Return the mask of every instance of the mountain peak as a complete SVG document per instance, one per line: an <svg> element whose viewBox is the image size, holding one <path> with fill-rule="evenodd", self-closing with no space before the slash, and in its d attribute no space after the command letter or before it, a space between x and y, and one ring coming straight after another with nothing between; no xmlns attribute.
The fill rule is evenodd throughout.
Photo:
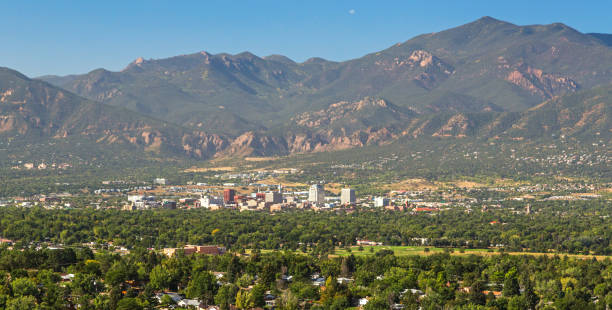
<svg viewBox="0 0 612 310"><path fill-rule="evenodd" d="M303 62L303 64L320 64L329 62L331 62L327 60L320 57L312 57Z"/></svg>
<svg viewBox="0 0 612 310"><path fill-rule="evenodd" d="M259 58L258 56L248 51L244 51L242 52L232 56L243 58L253 59L254 58Z"/></svg>
<svg viewBox="0 0 612 310"><path fill-rule="evenodd" d="M476 20L465 25L464 26L470 25L475 26L485 27L488 26L503 26L510 25L515 26L514 24L494 18L490 16L484 16Z"/></svg>
<svg viewBox="0 0 612 310"><path fill-rule="evenodd" d="M263 59L268 60L280 62L285 63L295 63L293 60L283 55L273 54L271 55L270 55L263 57Z"/></svg>
<svg viewBox="0 0 612 310"><path fill-rule="evenodd" d="M498 23L502 22L503 24L503 21L496 19L490 16L483 16L475 21L475 22L486 23Z"/></svg>
<svg viewBox="0 0 612 310"><path fill-rule="evenodd" d="M506 35L501 32L518 30L520 27L511 23L499 20L488 16L484 16L474 21L452 28L443 31L417 37L421 40L441 40L452 44L447 48L457 48L457 45L465 46L470 45L473 40L485 40L500 41Z"/></svg>
<svg viewBox="0 0 612 310"><path fill-rule="evenodd" d="M545 27L551 30L562 31L569 31L573 32L580 33L579 31L563 23L559 22L555 22L548 25L545 25Z"/></svg>

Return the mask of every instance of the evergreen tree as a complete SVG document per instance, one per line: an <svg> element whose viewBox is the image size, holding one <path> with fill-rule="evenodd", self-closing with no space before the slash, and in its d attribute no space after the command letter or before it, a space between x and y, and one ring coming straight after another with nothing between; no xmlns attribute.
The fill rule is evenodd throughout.
<svg viewBox="0 0 612 310"><path fill-rule="evenodd" d="M469 302L476 305L485 305L486 301L486 296L483 292L484 288L482 281L478 280L477 280L472 284L468 297Z"/></svg>
<svg viewBox="0 0 612 310"><path fill-rule="evenodd" d="M520 294L520 289L516 268L513 267L506 273L504 282L503 295L506 297L510 297L515 296Z"/></svg>
<svg viewBox="0 0 612 310"><path fill-rule="evenodd" d="M525 284L525 288L524 295L526 301L529 308L530 309L535 309L539 301L539 297L537 295L534 291L531 281L527 279Z"/></svg>
<svg viewBox="0 0 612 310"><path fill-rule="evenodd" d="M212 302L216 293L217 289L216 279L215 279L214 275L207 271L203 271L196 274L189 282L187 287L186 292L188 298L195 298L199 299L207 305Z"/></svg>

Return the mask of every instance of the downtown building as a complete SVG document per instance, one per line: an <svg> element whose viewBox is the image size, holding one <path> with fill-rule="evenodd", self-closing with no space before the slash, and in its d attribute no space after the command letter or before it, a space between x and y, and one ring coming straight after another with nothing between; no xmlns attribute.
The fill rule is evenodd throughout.
<svg viewBox="0 0 612 310"><path fill-rule="evenodd" d="M324 205L325 197L323 186L318 184L315 184L310 187L309 192L308 201L318 206L322 206Z"/></svg>
<svg viewBox="0 0 612 310"><path fill-rule="evenodd" d="M355 191L353 189L347 188L342 188L340 198L342 206L343 205L347 205L354 204L356 201Z"/></svg>

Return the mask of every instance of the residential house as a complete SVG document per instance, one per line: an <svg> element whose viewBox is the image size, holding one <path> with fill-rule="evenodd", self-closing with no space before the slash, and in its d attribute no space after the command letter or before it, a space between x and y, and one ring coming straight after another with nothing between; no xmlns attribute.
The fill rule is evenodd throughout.
<svg viewBox="0 0 612 310"><path fill-rule="evenodd" d="M199 300L195 299L182 299L176 304L180 307L182 307L194 309L204 309L204 306Z"/></svg>
<svg viewBox="0 0 612 310"><path fill-rule="evenodd" d="M321 287L325 285L325 281L326 281L324 277L319 277L317 278L312 280L312 285Z"/></svg>
<svg viewBox="0 0 612 310"><path fill-rule="evenodd" d="M276 304L276 296L270 293L272 292L269 291L268 290L264 296L264 300L267 307L271 307L274 308Z"/></svg>
<svg viewBox="0 0 612 310"><path fill-rule="evenodd" d="M162 298L166 295L170 297L173 301L175 303L177 303L184 299L183 296L175 292L165 292L161 293L157 293L156 296L155 296L159 303L163 302L162 301Z"/></svg>

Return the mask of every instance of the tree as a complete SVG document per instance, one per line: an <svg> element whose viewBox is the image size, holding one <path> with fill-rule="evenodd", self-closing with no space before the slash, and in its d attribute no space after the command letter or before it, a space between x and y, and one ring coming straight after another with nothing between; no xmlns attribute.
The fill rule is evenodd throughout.
<svg viewBox="0 0 612 310"><path fill-rule="evenodd" d="M83 272L93 274L97 276L101 275L101 267L100 262L99 262L95 260L87 260L83 269Z"/></svg>
<svg viewBox="0 0 612 310"><path fill-rule="evenodd" d="M603 304L609 309L611 309L612 307L612 293L608 293L603 300Z"/></svg>
<svg viewBox="0 0 612 310"><path fill-rule="evenodd" d="M341 275L345 277L352 273L354 271L355 265L355 257L352 253L351 255L342 259L341 268Z"/></svg>
<svg viewBox="0 0 612 310"><path fill-rule="evenodd" d="M71 248L64 249L48 250L48 255L47 262L53 270L58 271L64 266L76 263L77 257L75 251Z"/></svg>
<svg viewBox="0 0 612 310"><path fill-rule="evenodd" d="M314 286L309 283L305 282L295 282L290 285L290 289L293 293L299 299L304 299L315 300L319 298L319 291L318 287Z"/></svg>
<svg viewBox="0 0 612 310"><path fill-rule="evenodd" d="M338 295L336 296L335 296L332 303L330 307L331 310L342 310L346 309L350 307L350 302L346 295Z"/></svg>
<svg viewBox="0 0 612 310"><path fill-rule="evenodd" d="M216 279L215 279L214 275L207 271L202 271L204 272L199 272L190 280L186 289L186 293L188 298L195 298L199 299L206 304L213 302L217 289Z"/></svg>
<svg viewBox="0 0 612 310"><path fill-rule="evenodd" d="M539 297L535 294L531 281L527 278L525 285L524 296L529 309L535 309L535 308L539 302Z"/></svg>
<svg viewBox="0 0 612 310"><path fill-rule="evenodd" d="M73 291L80 295L96 295L102 288L96 278L93 274L77 273L72 283Z"/></svg>
<svg viewBox="0 0 612 310"><path fill-rule="evenodd" d="M110 309L116 309L118 304L122 297L122 293L120 288L116 287L114 287L110 289L109 302L108 304Z"/></svg>
<svg viewBox="0 0 612 310"><path fill-rule="evenodd" d="M510 297L515 296L520 294L520 288L517 275L517 270L513 267L506 273L504 282L503 295L506 297Z"/></svg>
<svg viewBox="0 0 612 310"><path fill-rule="evenodd" d="M354 276L355 284L367 287L368 286L374 281L377 275L372 271L368 268L364 266L365 267L358 268L353 275Z"/></svg>
<svg viewBox="0 0 612 310"><path fill-rule="evenodd" d="M161 304L164 305L168 306L169 305L174 305L175 303L175 302L170 295L169 295L166 294L161 297Z"/></svg>
<svg viewBox="0 0 612 310"><path fill-rule="evenodd" d="M324 277L336 277L340 275L341 270L340 265L337 260L336 260L327 259L322 261L319 265L321 270L321 272Z"/></svg>
<svg viewBox="0 0 612 310"><path fill-rule="evenodd" d="M61 308L65 303L66 298L65 293L68 289L59 286L58 283L60 280L60 276L56 273L50 270L40 270L37 275L37 282L41 284L38 289L41 291L40 304L45 307L54 308Z"/></svg>
<svg viewBox="0 0 612 310"><path fill-rule="evenodd" d="M332 277L328 277L325 283L325 290L322 291L321 296L321 302L324 304L331 304L333 301L333 299L336 294L338 284L337 283L336 279Z"/></svg>
<svg viewBox="0 0 612 310"><path fill-rule="evenodd" d="M255 307L263 307L265 304L264 296L266 291L266 287L262 284L258 284L253 287L253 288L250 293L251 293L251 298Z"/></svg>
<svg viewBox="0 0 612 310"><path fill-rule="evenodd" d="M389 309L389 305L387 301L383 298L376 297L371 299L364 305L364 310L385 310Z"/></svg>
<svg viewBox="0 0 612 310"><path fill-rule="evenodd" d="M252 297L249 291L244 290L240 290L237 294L235 299L236 305L237 308L242 309L248 309L254 307L255 305L252 299Z"/></svg>
<svg viewBox="0 0 612 310"><path fill-rule="evenodd" d="M279 308L283 310L294 310L298 309L298 298L290 291L292 290L285 290L279 299Z"/></svg>
<svg viewBox="0 0 612 310"><path fill-rule="evenodd" d="M150 274L150 280L149 285L155 290L161 290L169 288L171 281L171 277L170 273L167 268L162 265L156 265L152 270Z"/></svg>
<svg viewBox="0 0 612 310"><path fill-rule="evenodd" d="M143 309L143 307L140 302L137 298L123 298L118 302L116 310L138 310Z"/></svg>
<svg viewBox="0 0 612 310"><path fill-rule="evenodd" d="M401 302L405 307L405 309L409 310L413 310L419 309L419 299L417 295L418 294L413 294L410 292L408 292L402 297Z"/></svg>
<svg viewBox="0 0 612 310"><path fill-rule="evenodd" d="M109 296L105 295L99 295L95 297L93 301L93 305L96 310L103 310L110 309L109 303L110 305L110 300Z"/></svg>
<svg viewBox="0 0 612 310"><path fill-rule="evenodd" d="M33 296L22 296L12 299L7 302L6 310L37 310L41 308L37 305L36 300Z"/></svg>
<svg viewBox="0 0 612 310"><path fill-rule="evenodd" d="M236 256L232 255L232 257L227 268L227 271L226 276L229 282L233 282L237 279L242 268L239 258ZM272 279L273 283L274 279Z"/></svg>
<svg viewBox="0 0 612 310"><path fill-rule="evenodd" d="M272 284L275 280L276 276L276 271L274 267L271 263L266 263L262 269L260 275L260 280L262 284L268 285Z"/></svg>
<svg viewBox="0 0 612 310"><path fill-rule="evenodd" d="M29 296L34 296L38 295L38 290L35 283L28 278L17 278L11 282L11 285L13 293L16 297Z"/></svg>
<svg viewBox="0 0 612 310"><path fill-rule="evenodd" d="M486 301L486 297L484 293L483 294L484 286L481 280L476 280L472 285L468 297L469 302L476 305L485 305Z"/></svg>
<svg viewBox="0 0 612 310"><path fill-rule="evenodd" d="M557 300L554 304L555 308L560 310L581 309L596 309L592 303L581 298L577 298L573 291L569 293L564 296L564 297Z"/></svg>
<svg viewBox="0 0 612 310"><path fill-rule="evenodd" d="M106 273L104 278L106 283L112 286L117 286L121 284L128 279L128 273L126 268L124 264L120 262L115 262L109 269Z"/></svg>
<svg viewBox="0 0 612 310"><path fill-rule="evenodd" d="M510 298L508 302L508 310L520 310L527 309L530 307L529 306L525 297L520 295L515 295Z"/></svg>
<svg viewBox="0 0 612 310"><path fill-rule="evenodd" d="M219 288L217 293L214 299L215 303L223 310L229 309L231 304L234 304L238 290L238 286L231 284L227 284Z"/></svg>
<svg viewBox="0 0 612 310"><path fill-rule="evenodd" d="M45 285L50 284L54 284L60 280L60 278L58 274L50 270L40 270L37 275L38 282L39 282Z"/></svg>
<svg viewBox="0 0 612 310"><path fill-rule="evenodd" d="M241 287L245 288L249 286L253 283L254 279L250 274L246 273L239 277L238 280L236 282L237 285Z"/></svg>

